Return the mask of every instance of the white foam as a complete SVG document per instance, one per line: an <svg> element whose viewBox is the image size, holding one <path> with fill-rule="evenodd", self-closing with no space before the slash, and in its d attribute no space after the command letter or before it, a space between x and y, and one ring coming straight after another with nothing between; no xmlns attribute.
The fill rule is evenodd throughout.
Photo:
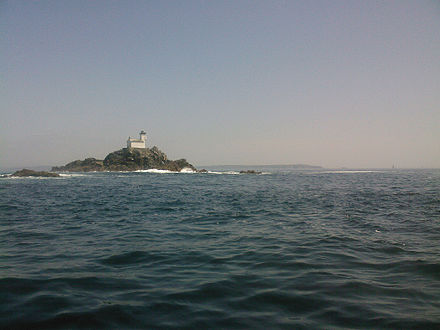
<svg viewBox="0 0 440 330"><path fill-rule="evenodd" d="M152 169L148 169L146 170L137 170L134 172L143 173L157 173L161 174L168 173L180 173L178 172L168 170Z"/></svg>
<svg viewBox="0 0 440 330"><path fill-rule="evenodd" d="M9 175L2 178L5 179L22 180L43 180L56 179L60 179L60 177L35 177L31 176L25 177L21 177Z"/></svg>
<svg viewBox="0 0 440 330"><path fill-rule="evenodd" d="M188 167L183 168L180 172L181 173L197 173L197 172Z"/></svg>
<svg viewBox="0 0 440 330"><path fill-rule="evenodd" d="M337 174L344 173L342 174L360 173L379 173L382 171L368 170L339 170L335 171L331 171L321 172L316 172L319 174Z"/></svg>

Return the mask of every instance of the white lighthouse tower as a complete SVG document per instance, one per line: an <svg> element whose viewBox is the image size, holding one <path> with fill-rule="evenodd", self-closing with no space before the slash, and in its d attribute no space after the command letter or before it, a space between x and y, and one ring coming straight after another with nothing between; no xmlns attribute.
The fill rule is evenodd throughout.
<svg viewBox="0 0 440 330"><path fill-rule="evenodd" d="M147 136L146 138L146 133L143 129L140 133L140 140L144 141L144 146L146 141Z"/></svg>
<svg viewBox="0 0 440 330"><path fill-rule="evenodd" d="M139 139L134 139L129 137L127 141L127 148L138 148L145 149L146 147L146 141L147 139L146 132L142 130L139 134Z"/></svg>

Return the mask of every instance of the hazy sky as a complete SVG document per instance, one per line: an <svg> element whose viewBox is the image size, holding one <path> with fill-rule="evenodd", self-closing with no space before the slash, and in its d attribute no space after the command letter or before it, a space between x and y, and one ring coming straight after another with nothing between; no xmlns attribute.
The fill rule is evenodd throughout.
<svg viewBox="0 0 440 330"><path fill-rule="evenodd" d="M147 130L149 146L156 145L174 159L184 157L197 166L213 164L284 164L303 163L331 167L440 167L440 1L334 1L244 1L0 1L0 72L1 76L0 107L0 168L42 165L61 165L73 160L93 156L100 158L124 146L129 135L136 136L141 129Z"/></svg>

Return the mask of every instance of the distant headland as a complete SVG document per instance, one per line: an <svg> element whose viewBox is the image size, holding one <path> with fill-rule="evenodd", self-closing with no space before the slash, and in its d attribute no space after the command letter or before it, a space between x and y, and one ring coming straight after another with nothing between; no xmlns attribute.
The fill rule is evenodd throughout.
<svg viewBox="0 0 440 330"><path fill-rule="evenodd" d="M69 163L64 166L58 166L52 167L52 172L80 172L103 171L130 171L154 169L174 171L179 172L185 169L193 171L198 171L195 167L184 159L174 160L169 160L166 154L160 150L155 146L151 148L146 148L146 133L142 130L139 134L139 140L129 137L127 141L127 147L110 153L102 160L94 158L87 158L83 160L76 160Z"/></svg>

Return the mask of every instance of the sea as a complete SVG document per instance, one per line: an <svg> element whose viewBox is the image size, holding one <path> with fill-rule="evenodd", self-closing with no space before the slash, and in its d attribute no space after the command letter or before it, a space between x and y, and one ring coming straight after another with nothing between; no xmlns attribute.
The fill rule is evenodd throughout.
<svg viewBox="0 0 440 330"><path fill-rule="evenodd" d="M262 174L240 174L241 167L210 167L208 173L176 173L156 170L133 172L66 173L59 178L0 178L0 329L360 329L440 329L440 169L396 170L354 170L300 169L292 167L258 167Z"/></svg>

